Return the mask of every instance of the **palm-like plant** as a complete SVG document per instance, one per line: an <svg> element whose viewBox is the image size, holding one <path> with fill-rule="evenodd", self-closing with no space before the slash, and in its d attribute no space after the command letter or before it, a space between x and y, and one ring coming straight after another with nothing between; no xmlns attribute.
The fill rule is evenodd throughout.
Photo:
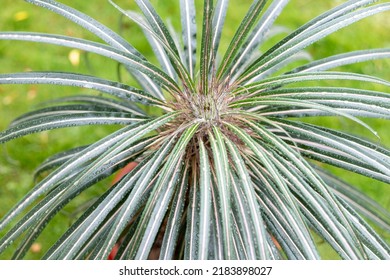
<svg viewBox="0 0 390 280"><path fill-rule="evenodd" d="M355 189L323 169L317 163L325 163L390 183L390 152L383 147L352 135L304 122L304 117L339 116L352 120L374 133L359 117L390 118L390 97L388 93L345 87L301 86L304 81L351 80L390 86L390 82L375 77L353 73L326 71L338 66L367 60L390 57L390 49L363 50L334 56L308 63L287 72L283 71L307 46L336 31L366 17L390 9L390 3L374 4L372 0L358 0L348 1L322 14L296 30L262 54L256 52L264 42L276 19L288 1L284 0L266 1L254 0L223 55L217 53L229 0L204 0L201 36L198 47L194 0L180 0L182 41L167 27L148 0L135 0L142 13L126 11L110 1L121 13L141 27L161 66L153 64L123 38L85 14L52 0L26 0L62 15L100 37L106 44L65 36L35 33L0 32L0 39L32 41L76 48L113 59L125 67L138 83L137 87L96 77L72 73L32 72L0 75L0 84L53 84L94 89L102 94L94 96L79 96L58 100L58 105L31 112L18 118L0 136L1 143L32 133L71 126L98 125L122 125L120 129L97 142L55 155L44 162L37 172L52 170L0 222L1 231L22 213L20 220L0 240L0 252L25 233L14 258L21 258L53 217L78 195L131 162L137 162L137 166L93 203L45 255L46 259L106 259L114 246L119 246L116 259L145 259L156 249L160 259L319 259L319 254L312 236L318 233L341 257L347 259L390 259L389 247L358 213L362 214L385 230L389 230L389 213Z"/></svg>

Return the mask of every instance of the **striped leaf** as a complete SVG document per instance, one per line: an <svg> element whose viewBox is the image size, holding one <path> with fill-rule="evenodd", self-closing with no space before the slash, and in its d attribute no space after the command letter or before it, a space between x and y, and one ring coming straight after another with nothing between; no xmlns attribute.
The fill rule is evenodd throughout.
<svg viewBox="0 0 390 280"><path fill-rule="evenodd" d="M354 63L390 57L389 48L352 51L314 60L305 49L327 36L367 17L390 10L390 4L369 0L352 0L344 2L291 31L274 23L289 1L253 0L229 42L222 38L229 9L229 0L205 0L199 4L193 0L177 0L179 16L172 24L162 18L151 0L135 0L140 12L124 10L111 0L110 4L119 11L120 23L127 17L142 31L149 48L138 50L122 36L82 12L53 0L26 0L57 14L95 35L100 42L54 34L19 32L0 32L0 40L34 42L76 49L116 62L119 82L79 73L53 72L35 72L0 74L0 84L42 84L92 90L96 93L56 98L17 118L0 135L0 143L41 131L73 126L108 125L117 130L95 142L57 153L42 163L36 170L35 185L0 221L0 255L17 246L12 258L23 259L30 248L61 211L70 219L70 225L65 232L44 255L43 259L208 259L213 260L254 259L320 259L322 255L318 239L327 243L342 259L390 259L390 249L385 237L390 227L390 215L387 209L327 170L329 165L385 183L390 183L390 151L385 146L344 132L313 124L307 117L315 117L316 124L323 116L342 117L361 126L380 140L379 136L362 117L390 119L389 80L373 76L330 69ZM120 177L103 191L99 185L120 169ZM100 194L78 205L87 189ZM122 68L131 76L124 83L121 74ZM287 36L272 46L277 37L289 32ZM63 211L73 208L71 202L76 203L74 214ZM196 21L200 10L203 20Z"/></svg>
<svg viewBox="0 0 390 280"><path fill-rule="evenodd" d="M236 32L222 60L222 63L218 70L217 75L218 78L221 79L225 76L229 74L236 55L239 51L250 31L255 24L261 12L265 5L266 1L262 0L255 0L252 4Z"/></svg>
<svg viewBox="0 0 390 280"><path fill-rule="evenodd" d="M202 260L207 259L209 249L210 231L211 199L211 184L210 165L207 152L204 144L200 139L200 150L199 148L200 165L199 169L200 175L199 183L200 193L199 226L199 230L198 257Z"/></svg>
<svg viewBox="0 0 390 280"><path fill-rule="evenodd" d="M55 1L51 0L27 0L25 1L36 5L41 6L66 18L76 23L80 26L93 33L112 46L122 51L130 53L137 56L142 57L141 53L140 53L123 38L109 28L90 17L83 13L77 10L65 5Z"/></svg>
<svg viewBox="0 0 390 280"><path fill-rule="evenodd" d="M299 72L309 72L322 71L346 65L362 62L379 59L390 58L390 49L369 49L371 50L366 50L350 52L336 55L314 61L303 66L301 66L291 71L292 73Z"/></svg>
<svg viewBox="0 0 390 280"><path fill-rule="evenodd" d="M390 82L383 79L378 78L371 76L359 74L342 72L303 72L305 73L289 74L283 75L262 80L256 83L251 84L243 88L238 89L235 93L238 94L244 94L252 96L267 94L271 88L271 90L285 86L297 83L309 81L334 80L341 80L358 81L370 83L374 83L386 86L390 86Z"/></svg>
<svg viewBox="0 0 390 280"><path fill-rule="evenodd" d="M120 51L112 47L102 44L81 39L76 39L71 37L56 35L34 33L12 32L2 32L0 35L0 40L17 40L28 41L52 44L62 46L79 49L98 54L112 59L127 66L143 73L149 77L154 81L168 90L172 92L180 92L180 90L174 80L173 80L165 73L153 65L132 54Z"/></svg>
<svg viewBox="0 0 390 280"><path fill-rule="evenodd" d="M194 78L194 74L196 62L197 32L196 21L196 12L195 5L193 0L180 0L181 16L181 20L183 40L183 44L185 56L185 60L190 77Z"/></svg>
<svg viewBox="0 0 390 280"><path fill-rule="evenodd" d="M201 47L200 54L200 89L202 94L207 95L209 94L210 85L211 81L209 81L212 60L213 61L215 58L211 56L213 55L212 48L212 17L214 6L213 0L204 0L203 21L202 19L203 24L202 33Z"/></svg>
<svg viewBox="0 0 390 280"><path fill-rule="evenodd" d="M214 127L213 132L209 134L210 142L213 153L213 156L215 168L215 179L217 183L218 193L218 198L217 202L218 208L221 213L222 225L222 239L224 247L224 258L229 260L235 258L232 241L232 228L230 212L231 205L231 198L229 169L228 162L227 153L224 141L221 133L218 128Z"/></svg>
<svg viewBox="0 0 390 280"><path fill-rule="evenodd" d="M74 104L84 104L104 107L107 110L112 110L131 113L136 115L145 116L145 112L141 109L130 102L126 99L117 99L105 97L97 95L75 95L77 96L66 97L54 99L48 102L42 103L42 105L69 103Z"/></svg>
<svg viewBox="0 0 390 280"><path fill-rule="evenodd" d="M385 3L386 4L380 4L357 10L328 21L318 26L314 26L305 30L305 31L298 35L298 34L285 44L281 44L277 49L269 51L251 65L239 80L239 83L244 83L260 73L265 71L271 67L276 65L285 59L289 57L311 44L336 31L364 18L374 15L374 14L386 11L390 9L390 5Z"/></svg>
<svg viewBox="0 0 390 280"><path fill-rule="evenodd" d="M185 208L186 201L186 197L188 193L188 189L189 167L189 162L186 162L185 169L184 169L180 184L176 191L175 196L173 199L167 223L166 229L162 243L161 250L159 258L163 260L169 259L173 259L175 254L175 250L179 243L182 236L180 236L181 229L183 226L183 217Z"/></svg>
<svg viewBox="0 0 390 280"><path fill-rule="evenodd" d="M247 242L250 240L254 242L254 244L248 244L247 248L254 251L248 251L248 255L249 259L269 259L269 253L266 244L266 233L261 215L259 206L256 202L255 194L253 190L252 183L248 172L245 168L245 164L237 148L228 139L226 143L229 149L230 154L234 163L234 166L238 174L238 181L234 185L235 196L244 197L242 202L237 198L237 202L240 206L245 208L241 210L240 216L242 217L243 223L250 228L246 228ZM249 221L246 222L244 216L249 215ZM249 222L249 226L245 224Z"/></svg>
<svg viewBox="0 0 390 280"><path fill-rule="evenodd" d="M199 208L200 202L200 191L198 171L196 166L192 166L192 171L194 175L191 177L190 188L187 211L186 219L185 234L184 238L187 245L185 246L184 251L184 258L188 260L194 260L199 259L200 252L199 249L200 248L199 243L200 219L200 212Z"/></svg>
<svg viewBox="0 0 390 280"><path fill-rule="evenodd" d="M213 49L212 47L213 51L212 57L216 58L218 53L218 49L219 47L222 34L223 27L225 22L227 11L229 4L229 0L218 0L215 6L213 20L212 25L213 23L212 31L213 29L212 43Z"/></svg>
<svg viewBox="0 0 390 280"><path fill-rule="evenodd" d="M148 200L141 218L139 227L134 236L131 242L133 245L133 253L135 259L146 259L148 256L158 230L161 224L175 188L177 184L177 179L181 171L181 161L187 145L197 129L198 125L193 125L185 131L176 144L169 156L158 178L153 192ZM151 217L155 217L152 220Z"/></svg>
<svg viewBox="0 0 390 280"><path fill-rule="evenodd" d="M259 49L259 46L264 42L265 36L278 16L289 1L290 0L274 0L271 4L267 9L249 35L241 49L238 53L230 71L234 73L241 70L242 66L246 64L247 61L251 59L253 54L255 50Z"/></svg>
<svg viewBox="0 0 390 280"><path fill-rule="evenodd" d="M172 67L173 67L183 83L185 83L189 88L193 89L193 83L191 79L180 58L180 54L176 46L176 43L169 33L167 28L162 21L155 12L153 8L150 4L143 1L139 1L142 8L145 17L131 11L126 11L121 8L113 2L109 1L112 5L116 8L124 15L141 27L144 32L146 32L161 44L161 45L170 59Z"/></svg>

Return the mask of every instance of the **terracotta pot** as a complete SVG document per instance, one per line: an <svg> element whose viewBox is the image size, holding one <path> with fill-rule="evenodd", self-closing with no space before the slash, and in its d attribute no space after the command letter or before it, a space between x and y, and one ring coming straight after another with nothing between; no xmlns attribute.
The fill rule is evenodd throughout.
<svg viewBox="0 0 390 280"><path fill-rule="evenodd" d="M128 164L119 171L115 176L112 183L113 184L117 183L120 179L132 170L133 170L138 163L136 162L131 162Z"/></svg>

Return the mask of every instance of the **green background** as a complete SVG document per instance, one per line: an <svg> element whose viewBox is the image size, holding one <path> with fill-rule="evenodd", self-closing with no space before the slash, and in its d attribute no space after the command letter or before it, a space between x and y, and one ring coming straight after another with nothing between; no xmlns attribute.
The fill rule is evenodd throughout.
<svg viewBox="0 0 390 280"><path fill-rule="evenodd" d="M82 127L41 133L15 140L0 147L0 218L33 186L32 175L36 167L47 157L65 149L90 143L112 131L116 127ZM27 70L40 71L46 70L74 72L89 74L113 80L117 80L117 65L110 60L91 54L81 53L79 65L72 65L68 57L71 50L63 47L15 41L8 42L0 41L0 73L22 72ZM338 53L370 48L390 48L390 13L388 12L358 22L327 37L306 49L315 60ZM84 30L75 24L52 12L18 0L0 0L0 31L24 31L54 33L100 41L96 36ZM0 131L5 129L12 120L21 114L35 108L39 103L58 97L90 92L91 91L67 87L55 87L40 85L0 86ZM120 26L120 13L105 0L82 1L72 0L61 1L95 18L115 31L121 30L123 36L127 39L138 49L153 61L152 51L147 45L138 28L132 23L126 20ZM98 195L108 187L110 182L106 181L88 191L58 214L49 227L38 241L34 249L26 257L30 259L39 258L43 252L59 237L75 218L73 211L81 212L88 198ZM291 0L276 23L292 30L298 27L315 16L345 1L327 0ZM341 118L323 118L320 122L316 119L311 121L360 135L389 147L390 143L389 121L384 120L366 120L379 133L380 139L375 138L369 131ZM390 209L389 185L331 167L337 175L360 188L386 208ZM231 0L222 40L222 51L228 44L251 2L247 1ZM371 75L390 80L390 59L355 64L336 69ZM179 13L179 1L161 1L152 1L163 18L168 18L176 30L180 30ZM318 239L324 258L332 259L338 256ZM384 87L349 82L342 85L387 91ZM114 1L125 9L136 9L135 1L127 0ZM11 249L0 256L1 259L8 259L12 256ZM389 232L381 232L389 241L390 236ZM197 8L201 6L203 1L196 1ZM130 78L123 76L125 82L131 82ZM272 44L282 36L272 39Z"/></svg>

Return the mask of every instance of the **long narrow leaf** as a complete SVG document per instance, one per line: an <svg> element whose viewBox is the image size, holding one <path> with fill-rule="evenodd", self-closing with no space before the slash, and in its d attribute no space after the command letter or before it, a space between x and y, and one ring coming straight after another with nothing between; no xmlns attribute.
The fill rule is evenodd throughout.
<svg viewBox="0 0 390 280"><path fill-rule="evenodd" d="M326 181L328 185L332 187L337 196L341 198L356 211L360 213L371 221L385 230L390 232L390 214L387 210L372 199L368 197L363 192L352 186L344 182L332 175L318 167L316 170L320 175Z"/></svg>
<svg viewBox="0 0 390 280"><path fill-rule="evenodd" d="M77 10L60 3L50 0L26 0L32 3L46 8L74 22L89 31L101 38L105 42L121 51L130 53L146 61L145 57L137 50L127 41L119 35L99 22ZM144 74L139 75L129 67L126 67L133 75L136 79L138 76L142 80L138 79L145 89L154 87L154 82L151 80ZM163 99L163 97L158 89L150 91L150 92L155 94L155 96Z"/></svg>
<svg viewBox="0 0 390 280"><path fill-rule="evenodd" d="M346 217L346 214L341 206L330 191L326 185L321 179L318 175L304 159L297 153L287 145L279 139L267 131L262 128L262 127L248 122L250 126L254 128L259 134L267 140L265 141L271 141L279 150L283 152L285 157L288 158L305 177L311 183L317 188L320 193L324 195L325 198L332 207L335 213L339 218L342 224L348 229L350 229L351 239L353 240L352 244L355 243L356 249L352 247L359 257L359 253L364 256L365 254L364 250L361 250L361 244L356 236L355 232L351 229L351 225L349 221Z"/></svg>
<svg viewBox="0 0 390 280"><path fill-rule="evenodd" d="M190 76L183 66L183 65L179 58L179 53L178 48L175 43L168 29L160 17L151 4L148 0L136 0L137 4L142 11L146 19L153 31L153 34L156 34L158 39L161 39L162 43L164 44L165 48L172 59L173 65L180 77L182 82L190 89L194 89L192 81L190 78Z"/></svg>
<svg viewBox="0 0 390 280"><path fill-rule="evenodd" d="M303 72L305 73L288 74L261 80L260 82L254 83L239 89L234 93L239 94L244 94L252 96L259 94L268 94L268 90L277 88L292 84L297 83L308 81L335 80L346 80L357 81L380 84L386 86L390 86L390 82L373 76L352 73L342 72Z"/></svg>
<svg viewBox="0 0 390 280"><path fill-rule="evenodd" d="M138 123L144 120L143 118L136 118L130 115L119 113L94 113L76 113L45 117L41 117L36 119L25 121L13 126L6 130L0 133L0 143L4 143L11 140L30 134L55 129L75 126L98 125L110 125L115 124L128 125L134 123Z"/></svg>
<svg viewBox="0 0 390 280"><path fill-rule="evenodd" d="M5 74L0 75L0 84L52 84L59 85L80 87L93 89L119 97L134 102L138 102L144 104L152 104L156 105L161 104L161 101L142 91L133 87L118 83L94 77L79 74L69 73L41 72L28 72L24 73Z"/></svg>
<svg viewBox="0 0 390 280"><path fill-rule="evenodd" d="M151 20L147 15L145 15L146 19L138 14L130 11L126 11L121 8L112 1L110 0L108 1L124 15L133 21L141 27L144 32L146 32L156 40L164 49L166 53L170 59L172 67L175 69L181 80L189 89L194 89L193 83L185 67L180 59L180 54L175 46L175 42L169 33L166 26L162 23L161 19L156 19L153 17L158 15L153 15ZM149 3L147 9L153 9ZM156 24L155 19L157 22ZM155 12L152 13L155 14Z"/></svg>
<svg viewBox="0 0 390 280"><path fill-rule="evenodd" d="M211 202L211 185L210 165L207 152L205 147L202 141L200 140L199 150L200 164L199 171L200 169L200 180L199 184L200 190L200 207L199 211L200 215L199 222L199 246L198 244L199 259L203 260L208 258L207 257L209 249L210 231L210 218L211 208L210 210Z"/></svg>
<svg viewBox="0 0 390 280"><path fill-rule="evenodd" d="M95 114L99 115L101 113L107 114L109 117L111 113L113 117L118 117L123 116L123 118L128 117L135 117L131 113L118 111L110 108L100 106L92 105L76 104L78 105L69 105L57 106L49 107L32 111L22 115L15 119L10 123L10 127L14 127L24 122L41 119L41 118L57 116L75 114L86 114L90 113L91 117ZM138 114L136 117L142 119Z"/></svg>
<svg viewBox="0 0 390 280"><path fill-rule="evenodd" d="M117 99L105 97L97 95L76 95L76 96L57 98L47 102L42 103L42 105L55 104L60 104L64 103L67 104L69 103L74 104L85 104L90 105L101 106L108 109L109 108L113 110L118 111L128 112L136 115L145 116L145 112L144 112L138 107L137 107L126 99Z"/></svg>
<svg viewBox="0 0 390 280"><path fill-rule="evenodd" d="M245 39L252 28L256 23L256 21L265 5L266 1L262 0L255 0L252 4L248 11L248 12L237 30L222 60L222 63L218 70L217 75L219 79L229 74L232 64L234 61L235 55L239 52L240 48L244 43Z"/></svg>
<svg viewBox="0 0 390 280"><path fill-rule="evenodd" d="M40 176L40 175L48 171L60 166L76 155L81 153L84 149L88 147L89 146L83 146L75 148L62 152L58 153L48 158L41 164L35 169L34 176L35 182Z"/></svg>
<svg viewBox="0 0 390 280"><path fill-rule="evenodd" d="M25 0L28 2L41 6L62 16L76 23L82 27L96 35L106 42L120 50L124 51L129 52L137 56L142 57L142 55L132 46L123 38L113 31L97 21L75 9L74 9L63 4L52 0Z"/></svg>
<svg viewBox="0 0 390 280"><path fill-rule="evenodd" d="M109 238L107 238L101 248L99 255L102 257L107 256L117 240L129 221L133 218L141 203L141 202L146 200L146 197L142 197L148 187L154 175L158 172L158 168L160 164L164 161L167 154L170 150L175 141L175 137L166 142L165 144L159 151L155 153L154 157L148 161L149 168L144 171L143 173L134 185L133 191L131 192L118 215L117 219L115 220L111 229L109 233Z"/></svg>
<svg viewBox="0 0 390 280"><path fill-rule="evenodd" d="M273 53L295 38L301 34L305 34L305 32L309 31L314 28L326 23L350 12L374 2L374 0L359 0L357 1L349 1L338 6L316 17L305 24L296 30L288 36L282 40L268 51L258 60L260 60L268 55Z"/></svg>
<svg viewBox="0 0 390 280"><path fill-rule="evenodd" d="M303 72L309 72L322 71L346 65L362 62L379 59L388 58L390 57L390 49L382 48L384 49L375 49L356 51L340 54L317 60L307 64L294 69L290 73Z"/></svg>
<svg viewBox="0 0 390 280"><path fill-rule="evenodd" d="M184 49L187 68L191 77L194 78L194 74L196 62L196 46L197 48L196 37L197 33L196 26L196 12L195 5L193 0L180 0L181 16L181 20L183 39Z"/></svg>
<svg viewBox="0 0 390 280"><path fill-rule="evenodd" d="M298 35L286 44L271 52L267 53L253 64L242 76L239 81L239 83L244 83L260 73L265 71L271 67L276 65L282 61L311 44L334 32L366 17L374 15L374 14L386 11L390 9L390 5L385 3L386 4L380 4L355 11L348 14L329 21L317 27L311 28L301 34Z"/></svg>
<svg viewBox="0 0 390 280"><path fill-rule="evenodd" d="M171 208L167 223L166 229L162 243L161 248L160 254L159 258L163 260L170 259L174 259L175 253L174 255L180 236L180 230L182 223L177 221L182 221L186 202L187 202L186 197L188 194L187 190L188 190L189 167L189 163L186 162L180 184L173 199Z"/></svg>
<svg viewBox="0 0 390 280"><path fill-rule="evenodd" d="M373 171L379 172L389 178L390 162L389 154L385 152L383 148L363 141L356 142L356 137L352 137L347 134L325 129L312 125L280 120L277 122L293 137L299 137L295 142L299 145L301 145L300 140L301 139L306 147L306 151L315 150L319 143L323 147L318 151L326 156L329 152L335 160L339 160L349 162L355 169L357 172L359 166L371 169Z"/></svg>
<svg viewBox="0 0 390 280"><path fill-rule="evenodd" d="M174 115L169 114L148 124L142 123L135 125L128 126L116 132L88 147L84 152L85 152L82 156L78 156L69 160L64 166L64 168L57 170L38 184L24 197L22 201L13 208L0 222L0 229L2 229L15 217L27 207L37 198L44 193L51 190L56 183L66 177L71 172L78 168L99 155L109 147L116 143L126 141L130 141L131 137L135 142L136 140L137 133L143 132L147 133L157 128L172 119ZM5 243L2 245L7 246L10 244ZM139 138L143 134L138 134Z"/></svg>
<svg viewBox="0 0 390 280"><path fill-rule="evenodd" d="M286 98L273 97L275 98L254 98L254 100L249 99L232 103L232 107L240 106L245 105L251 106L260 105L274 105L272 106L278 105L295 106L305 108L315 109L321 111L328 112L332 115L337 116L341 116L351 120L359 124L364 127L376 136L377 136L377 132L375 131L369 126L365 123L359 119L350 114L346 113L341 110L335 109L325 105L320 104L313 102L302 100L297 100Z"/></svg>
<svg viewBox="0 0 390 280"><path fill-rule="evenodd" d="M171 92L181 92L176 82L165 73L153 65L132 54L120 51L112 47L102 44L86 40L69 37L65 36L36 33L16 32L2 32L0 35L0 40L17 40L37 42L46 43L75 48L98 54L115 60L127 66L143 73L152 79L157 83Z"/></svg>
<svg viewBox="0 0 390 280"><path fill-rule="evenodd" d="M202 35L200 55L200 89L202 94L207 95L209 94L209 84L210 70L211 64L214 58L210 56L214 55L213 54L212 49L212 16L214 7L213 0L204 0L203 21Z"/></svg>
<svg viewBox="0 0 390 280"><path fill-rule="evenodd" d="M165 214L173 192L177 183L177 175L181 172L182 166L180 161L183 155L187 145L197 129L198 125L196 124L187 129L180 138L167 160L156 183L153 193L149 199L141 218L139 229L135 233L132 243L134 246L134 257L137 259L146 259L148 255L153 242ZM154 219L150 219L153 215Z"/></svg>
<svg viewBox="0 0 390 280"><path fill-rule="evenodd" d="M229 184L230 186L229 180L230 182L229 170L226 147L223 141L222 135L218 128L214 128L213 131L215 136L211 133L209 134L210 142L212 148L215 168L215 173L218 189L218 195L219 199L217 205L221 212L222 223L223 231L222 235L224 247L224 258L229 260L230 259L235 258L233 251L232 236L232 227L230 213L230 198L231 194Z"/></svg>
<svg viewBox="0 0 390 280"><path fill-rule="evenodd" d="M225 21L229 0L218 0L214 10L213 23L212 21L213 26L212 31L213 29L212 43L213 49L213 53L212 57L217 58L217 54L220 43L221 35L222 35L222 31Z"/></svg>
<svg viewBox="0 0 390 280"><path fill-rule="evenodd" d="M103 167L105 168L104 172L100 172L98 176L90 177L85 180L80 180L80 173L75 174L70 178L60 184L57 188L52 191L20 220L17 224L4 238L4 242L10 242L16 238L31 226L30 234L28 234L28 238L22 243L22 246L34 241L38 236L45 226L62 208L83 191L97 182L111 175L116 169L120 167L124 159L129 157L144 147L145 142L141 142L140 144L122 154L117 155L112 157L110 162L109 162ZM87 172L87 168L83 168L81 173ZM72 186L76 180L77 186L72 188Z"/></svg>
<svg viewBox="0 0 390 280"><path fill-rule="evenodd" d="M191 171L193 175L191 176L190 189L188 203L186 219L185 235L184 237L185 243L184 254L184 258L190 260L195 260L199 259L199 239L200 217L200 209L199 211L200 198L199 173L197 165L192 165L192 170ZM192 164L195 162L192 160Z"/></svg>
<svg viewBox="0 0 390 280"><path fill-rule="evenodd" d="M214 172L211 177L212 181L211 188L212 206L211 225L210 244L212 244L209 249L209 255L208 259L223 260L224 258L224 252L223 245L224 247L223 238L222 220L218 200L218 190L217 183L215 180L216 176Z"/></svg>
<svg viewBox="0 0 390 280"><path fill-rule="evenodd" d="M258 49L263 42L266 34L287 3L290 1L288 0L274 0L260 19L246 40L241 49L237 54L234 62L231 68L231 73L236 73L236 71L240 71L243 65L251 58L254 51Z"/></svg>
<svg viewBox="0 0 390 280"><path fill-rule="evenodd" d="M246 198L248 204L249 216L252 221L253 228L255 233L253 236L257 249L255 255L252 255L251 258L256 259L265 259L269 258L268 248L266 245L266 232L263 226L263 222L260 211L259 205L255 203L256 199L248 172L244 167L245 165L243 160L237 148L231 142L227 140L226 142L233 160L235 168L237 169L238 178L240 179L240 185L242 188Z"/></svg>

